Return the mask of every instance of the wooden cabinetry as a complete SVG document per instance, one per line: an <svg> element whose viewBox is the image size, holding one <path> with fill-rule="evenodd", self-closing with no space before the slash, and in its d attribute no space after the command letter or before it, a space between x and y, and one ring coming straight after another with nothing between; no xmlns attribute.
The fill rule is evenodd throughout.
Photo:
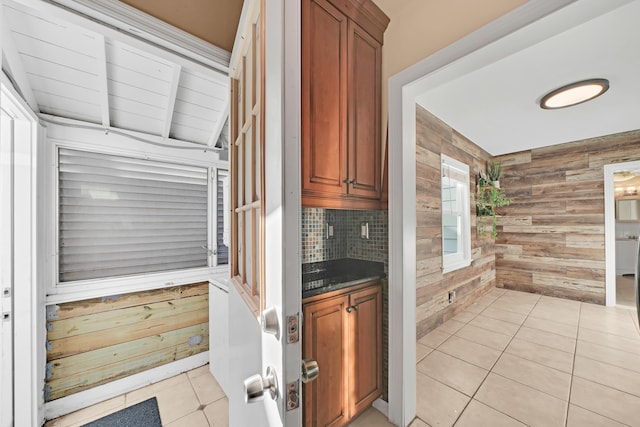
<svg viewBox="0 0 640 427"><path fill-rule="evenodd" d="M380 207L381 177L380 129L381 99L381 51L384 31L390 20L371 0L302 0L302 206L365 209L376 209Z"/></svg>
<svg viewBox="0 0 640 427"><path fill-rule="evenodd" d="M304 386L304 426L341 426L368 407L382 392L382 297L380 284L372 283L341 293L335 292L323 299L314 298L314 302L304 303L303 357L317 359L320 374L317 379Z"/></svg>

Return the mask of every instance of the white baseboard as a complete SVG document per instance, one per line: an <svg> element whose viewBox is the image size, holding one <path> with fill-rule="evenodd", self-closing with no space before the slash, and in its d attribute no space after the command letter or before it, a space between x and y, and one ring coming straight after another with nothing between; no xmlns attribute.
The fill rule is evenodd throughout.
<svg viewBox="0 0 640 427"><path fill-rule="evenodd" d="M45 403L45 420L53 419L120 395L160 381L204 365L209 362L209 352L208 351L183 359L142 372L68 396Z"/></svg>
<svg viewBox="0 0 640 427"><path fill-rule="evenodd" d="M372 406L388 418L389 414L388 403L380 398L378 398L373 402Z"/></svg>

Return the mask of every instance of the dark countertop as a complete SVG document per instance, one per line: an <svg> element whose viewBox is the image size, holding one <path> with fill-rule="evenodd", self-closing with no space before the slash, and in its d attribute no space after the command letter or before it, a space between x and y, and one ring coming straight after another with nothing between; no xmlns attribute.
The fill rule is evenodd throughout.
<svg viewBox="0 0 640 427"><path fill-rule="evenodd" d="M303 264L302 267L302 299L345 288L385 277L384 268L384 264L380 262L366 261L357 259L346 258L342 259Z"/></svg>

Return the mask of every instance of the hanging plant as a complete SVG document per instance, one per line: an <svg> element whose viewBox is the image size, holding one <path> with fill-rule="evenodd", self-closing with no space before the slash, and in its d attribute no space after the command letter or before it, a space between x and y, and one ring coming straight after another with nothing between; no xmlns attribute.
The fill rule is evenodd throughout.
<svg viewBox="0 0 640 427"><path fill-rule="evenodd" d="M489 161L486 168L486 173L488 180L488 182L492 183L495 187L500 188L500 179L502 175L502 163L498 161Z"/></svg>
<svg viewBox="0 0 640 427"><path fill-rule="evenodd" d="M487 225L488 217L492 217L492 234L493 239L497 237L497 217L496 208L507 206L512 202L512 199L508 198L503 189L500 188L499 180L502 174L502 164L499 162L489 162L486 171L480 171L477 181L476 205L477 209L477 223L478 233L482 238L488 235Z"/></svg>

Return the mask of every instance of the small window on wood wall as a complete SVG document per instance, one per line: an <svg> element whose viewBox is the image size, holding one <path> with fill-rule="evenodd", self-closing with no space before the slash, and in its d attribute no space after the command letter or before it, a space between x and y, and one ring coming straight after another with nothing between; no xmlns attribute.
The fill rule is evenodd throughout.
<svg viewBox="0 0 640 427"><path fill-rule="evenodd" d="M441 185L442 207L442 259L444 273L469 266L471 261L470 254L471 250L470 223L470 211L469 166L445 155L441 155Z"/></svg>
<svg viewBox="0 0 640 427"><path fill-rule="evenodd" d="M231 66L231 138L232 142L230 166L231 182L231 279L249 306L256 314L263 308L264 280L264 213L261 208L264 197L264 124L263 120L264 92L264 63L262 53L264 49L260 6L262 2L258 1L254 5L242 31L244 40Z"/></svg>

